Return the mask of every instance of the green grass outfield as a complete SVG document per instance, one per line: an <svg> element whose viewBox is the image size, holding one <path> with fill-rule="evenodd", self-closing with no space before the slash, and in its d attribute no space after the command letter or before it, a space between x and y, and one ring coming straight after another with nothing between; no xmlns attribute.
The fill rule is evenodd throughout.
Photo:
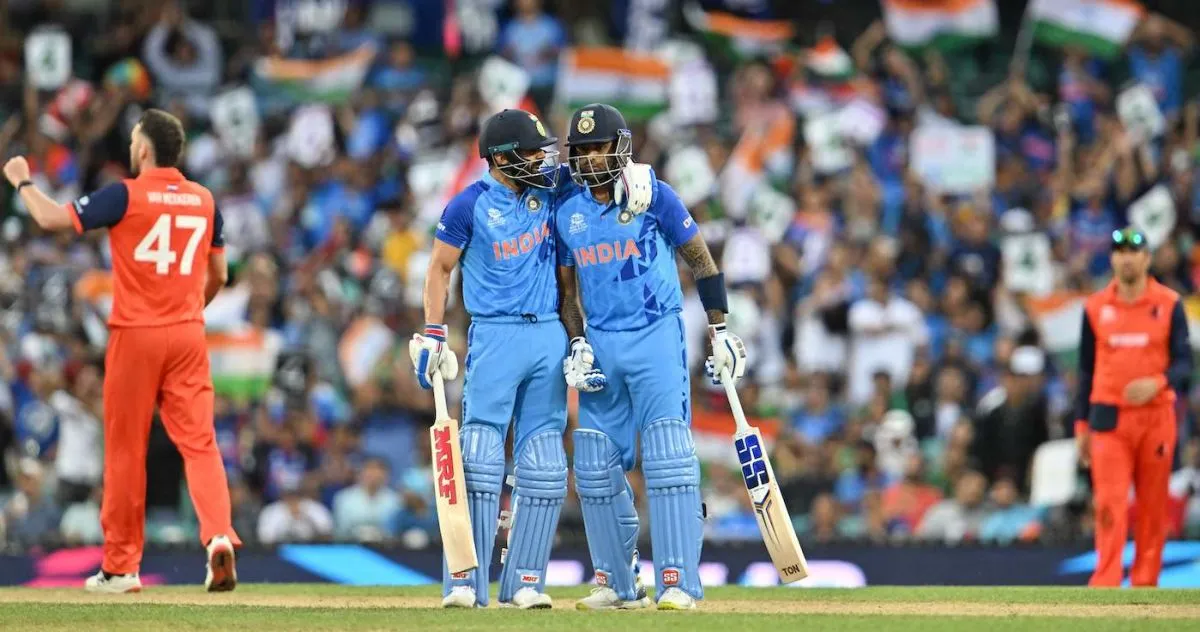
<svg viewBox="0 0 1200 632"><path fill-rule="evenodd" d="M586 587L550 590L557 603L553 611L521 611L492 607L485 610L442 610L438 606L441 591L435 586L408 588L358 587L311 584L242 585L232 594L208 595L198 587L151 587L139 595L89 595L78 589L0 589L0 630L143 631L226 630L485 630L551 630L558 632L660 630L740 632L747 630L916 631L1010 630L1057 631L1200 630L1200 590L1090 590L1082 588L879 587L859 589L711 588L696 612L621 611L617 612L577 612L572 601L586 594Z"/></svg>

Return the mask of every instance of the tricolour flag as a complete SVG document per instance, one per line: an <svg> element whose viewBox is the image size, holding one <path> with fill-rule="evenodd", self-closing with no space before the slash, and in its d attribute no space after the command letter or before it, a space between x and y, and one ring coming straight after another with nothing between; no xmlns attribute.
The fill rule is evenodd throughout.
<svg viewBox="0 0 1200 632"><path fill-rule="evenodd" d="M560 60L557 88L557 101L573 110L590 103L603 102L618 108L628 121L642 121L665 110L669 104L668 90L671 70L667 63L655 56L609 47L577 47L566 50Z"/></svg>
<svg viewBox="0 0 1200 632"><path fill-rule="evenodd" d="M854 74L854 66L850 57L843 48L841 48L833 37L828 36L821 39L813 48L809 50L806 59L806 65L810 71L823 79L834 81L840 81L848 79Z"/></svg>
<svg viewBox="0 0 1200 632"><path fill-rule="evenodd" d="M1059 353L1077 350L1080 343L1081 325L1087 296L1083 293L1067 292L1059 292L1043 297L1031 297L1027 299L1026 306L1031 319L1041 335L1042 345L1045 349L1053 353Z"/></svg>
<svg viewBox="0 0 1200 632"><path fill-rule="evenodd" d="M932 47L944 50L951 50L976 43L995 36L998 30L998 16L995 0L882 0L885 22L889 36L896 44L909 49Z"/></svg>
<svg viewBox="0 0 1200 632"><path fill-rule="evenodd" d="M260 88L280 91L299 102L341 103L347 100L360 89L375 57L374 45L364 44L354 51L334 58L318 60L289 59L274 57L261 58L254 68L254 77Z"/></svg>
<svg viewBox="0 0 1200 632"><path fill-rule="evenodd" d="M262 398L270 386L278 354L283 342L279 334L273 331L248 328L235 332L210 332L207 337L214 390L219 395L239 400Z"/></svg>
<svg viewBox="0 0 1200 632"><path fill-rule="evenodd" d="M1032 20L1035 28L1034 35L1039 42L1055 46L1078 46L1099 57L1110 58L1119 55L1143 16L1144 10L1139 3L1132 0L1031 0L1028 19Z"/></svg>
<svg viewBox="0 0 1200 632"><path fill-rule="evenodd" d="M707 11L695 2L690 2L684 6L684 16L689 25L713 44L737 56L751 56L777 52L785 47L793 37L795 32L791 22L784 20L756 19L740 17L732 14L718 11Z"/></svg>

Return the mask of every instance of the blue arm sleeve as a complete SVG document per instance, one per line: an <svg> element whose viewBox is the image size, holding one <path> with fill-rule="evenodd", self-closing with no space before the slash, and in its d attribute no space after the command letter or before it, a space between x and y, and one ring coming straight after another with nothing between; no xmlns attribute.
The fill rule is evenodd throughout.
<svg viewBox="0 0 1200 632"><path fill-rule="evenodd" d="M1095 335L1088 316L1085 310L1082 321L1079 360L1079 372L1075 408L1074 421L1088 420L1090 409L1090 397L1093 379L1095 359Z"/></svg>
<svg viewBox="0 0 1200 632"><path fill-rule="evenodd" d="M1189 337L1188 324L1182 301L1177 301L1172 313L1169 341L1169 364L1166 374L1167 382L1181 397L1186 395L1191 377L1193 360Z"/></svg>
<svg viewBox="0 0 1200 632"><path fill-rule="evenodd" d="M654 200L649 211L656 217L660 230L671 244L677 247L683 245L698 233L698 227L678 196L668 184L658 180Z"/></svg>
<svg viewBox="0 0 1200 632"><path fill-rule="evenodd" d="M80 232L97 229L111 227L118 223L124 216L128 207L129 197L126 185L122 182L117 182L104 187L71 203L71 209L78 221L77 227Z"/></svg>
<svg viewBox="0 0 1200 632"><path fill-rule="evenodd" d="M224 249L225 245L225 239L223 234L224 224L222 215L219 208L215 208L213 219L213 231L211 247L214 251L218 251Z"/></svg>
<svg viewBox="0 0 1200 632"><path fill-rule="evenodd" d="M454 197L444 210L436 230L436 238L450 245L460 249L465 248L470 240L473 230L473 209L479 193L473 186Z"/></svg>

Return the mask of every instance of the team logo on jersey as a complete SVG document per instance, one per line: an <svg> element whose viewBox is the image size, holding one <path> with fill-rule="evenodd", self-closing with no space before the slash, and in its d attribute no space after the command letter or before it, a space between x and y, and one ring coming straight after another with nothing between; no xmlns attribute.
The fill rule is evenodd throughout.
<svg viewBox="0 0 1200 632"><path fill-rule="evenodd" d="M619 224L623 225L627 225L631 223L633 219L634 215L631 211L627 210L621 210L617 216L617 220Z"/></svg>
<svg viewBox="0 0 1200 632"><path fill-rule="evenodd" d="M540 210L542 203L540 199L535 196L530 195L527 199L526 203L527 207L530 212L536 212Z"/></svg>
<svg viewBox="0 0 1200 632"><path fill-rule="evenodd" d="M1103 305L1100 311L1099 318L1101 323L1110 322L1116 319L1116 311L1114 307L1110 305Z"/></svg>
<svg viewBox="0 0 1200 632"><path fill-rule="evenodd" d="M575 213L570 216L569 234L575 234L587 230L588 226L584 217L581 213Z"/></svg>
<svg viewBox="0 0 1200 632"><path fill-rule="evenodd" d="M488 218L488 227L496 227L505 224L505 219L502 214L501 211L495 208L489 208L487 212Z"/></svg>

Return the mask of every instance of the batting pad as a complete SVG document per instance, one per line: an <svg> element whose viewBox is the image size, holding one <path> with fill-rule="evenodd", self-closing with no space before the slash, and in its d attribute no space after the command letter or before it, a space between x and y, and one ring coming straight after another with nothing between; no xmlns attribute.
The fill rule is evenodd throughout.
<svg viewBox="0 0 1200 632"><path fill-rule="evenodd" d="M485 423L464 423L460 430L463 464L473 535L479 567L460 578L451 578L443 562L443 594L448 594L451 586L470 585L475 586L477 602L482 605L488 605L489 573L496 533L500 494L505 470L504 438L496 427Z"/></svg>
<svg viewBox="0 0 1200 632"><path fill-rule="evenodd" d="M580 499L589 549L599 585L605 585L615 590L620 598L627 601L635 599L635 571L630 566L639 531L639 520L633 499L633 495L621 463L621 456L616 446L603 432L578 428L574 433L574 465L576 490Z"/></svg>
<svg viewBox="0 0 1200 632"><path fill-rule="evenodd" d="M548 430L528 438L515 460L516 479L512 504L514 521L510 534L507 554L500 579L499 601L503 603L511 600L516 591L524 587L531 587L540 592L544 590L545 574L563 501L567 491L567 465L561 431Z"/></svg>
<svg viewBox="0 0 1200 632"><path fill-rule="evenodd" d="M704 596L697 571L702 544L703 524L699 464L689 427L683 420L667 418L653 421L646 425L642 435L642 463L651 514L651 536L656 579L656 595L661 596L666 587L676 586L699 600Z"/></svg>

